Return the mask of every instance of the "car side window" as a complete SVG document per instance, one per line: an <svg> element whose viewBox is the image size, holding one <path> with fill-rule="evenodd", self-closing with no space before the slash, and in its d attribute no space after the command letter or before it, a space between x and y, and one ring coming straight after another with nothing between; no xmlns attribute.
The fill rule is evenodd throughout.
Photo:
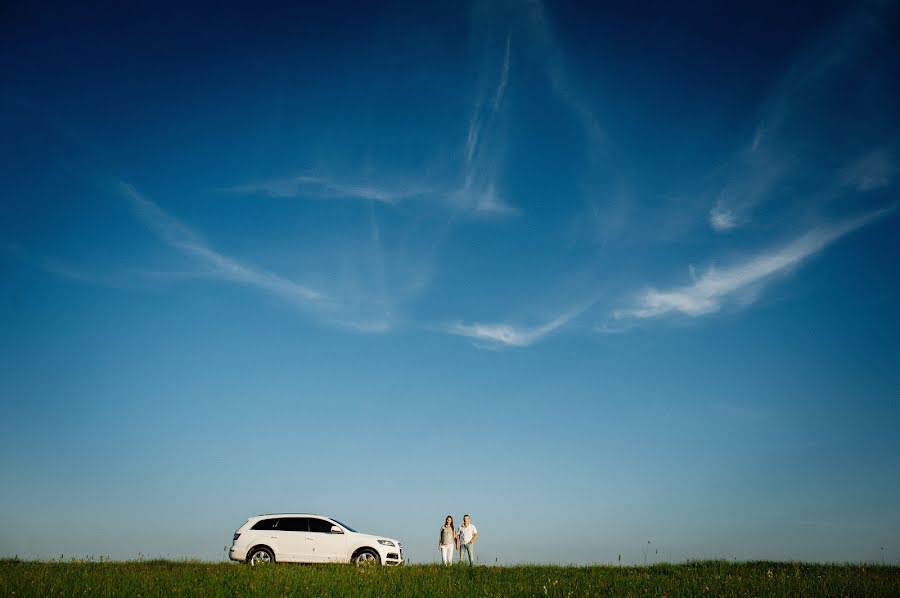
<svg viewBox="0 0 900 598"><path fill-rule="evenodd" d="M321 519L314 518L310 518L309 521L310 529L309 527L309 532L324 533L332 534L331 529L334 524L332 522Z"/></svg>
<svg viewBox="0 0 900 598"><path fill-rule="evenodd" d="M252 526L251 530L273 530L277 528L278 520L277 518L272 518L270 519L264 519L257 522Z"/></svg>
<svg viewBox="0 0 900 598"><path fill-rule="evenodd" d="M289 518L282 518L279 522L278 527L279 531L285 531L304 532L308 531L309 518L291 517Z"/></svg>

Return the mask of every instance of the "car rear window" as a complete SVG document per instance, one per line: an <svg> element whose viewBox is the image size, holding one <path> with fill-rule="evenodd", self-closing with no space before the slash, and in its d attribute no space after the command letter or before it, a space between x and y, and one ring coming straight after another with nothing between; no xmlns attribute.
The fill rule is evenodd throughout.
<svg viewBox="0 0 900 598"><path fill-rule="evenodd" d="M251 530L272 530L276 529L279 520L276 518L271 518L269 519L264 519L257 522L252 526Z"/></svg>

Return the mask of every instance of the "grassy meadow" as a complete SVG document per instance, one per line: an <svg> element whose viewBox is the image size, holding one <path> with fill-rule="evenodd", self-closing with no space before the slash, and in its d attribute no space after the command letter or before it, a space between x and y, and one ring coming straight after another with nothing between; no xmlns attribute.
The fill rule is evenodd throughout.
<svg viewBox="0 0 900 598"><path fill-rule="evenodd" d="M0 596L173 596L177 595L244 596L499 596L818 596L900 596L900 567L875 565L831 565L765 562L738 563L711 561L653 565L643 567L526 565L505 567L417 565L395 568L357 568L346 565L267 565L254 568L239 564L167 561L111 562L55 562L0 560Z"/></svg>

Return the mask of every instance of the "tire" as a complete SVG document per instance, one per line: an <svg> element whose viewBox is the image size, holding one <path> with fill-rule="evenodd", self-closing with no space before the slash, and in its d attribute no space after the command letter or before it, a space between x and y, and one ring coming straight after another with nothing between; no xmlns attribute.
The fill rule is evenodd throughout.
<svg viewBox="0 0 900 598"><path fill-rule="evenodd" d="M357 566L366 566L379 565L381 564L381 560L377 552L369 548L364 548L355 555L352 562Z"/></svg>
<svg viewBox="0 0 900 598"><path fill-rule="evenodd" d="M261 545L250 550L247 557L247 564L253 566L272 563L275 563L275 558L273 552L267 547Z"/></svg>

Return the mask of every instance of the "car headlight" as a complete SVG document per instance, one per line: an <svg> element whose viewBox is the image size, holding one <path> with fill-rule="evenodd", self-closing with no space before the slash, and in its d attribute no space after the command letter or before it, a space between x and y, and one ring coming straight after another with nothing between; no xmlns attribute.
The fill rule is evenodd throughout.
<svg viewBox="0 0 900 598"><path fill-rule="evenodd" d="M378 542L383 545L386 546L394 547L395 545L393 541L379 539Z"/></svg>
<svg viewBox="0 0 900 598"><path fill-rule="evenodd" d="M233 542L237 541L241 534L237 532L235 532L233 538Z"/></svg>

